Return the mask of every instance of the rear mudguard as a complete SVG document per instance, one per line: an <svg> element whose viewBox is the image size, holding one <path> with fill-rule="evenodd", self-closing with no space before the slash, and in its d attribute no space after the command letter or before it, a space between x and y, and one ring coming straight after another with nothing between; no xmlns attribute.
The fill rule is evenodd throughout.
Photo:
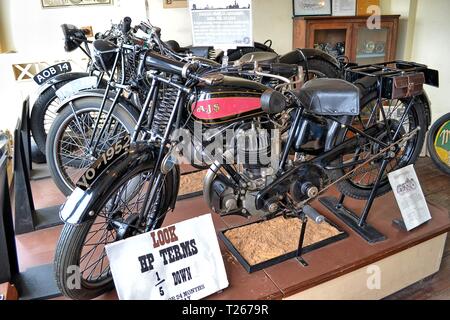
<svg viewBox="0 0 450 320"><path fill-rule="evenodd" d="M301 53L302 51L307 60L314 59L322 60L327 62L331 64L339 70L342 68L339 63L335 58L328 54L320 50L314 49L310 49L306 48L304 49L297 49L286 54L280 57L279 62L289 64L300 64L304 63L304 58Z"/></svg>
<svg viewBox="0 0 450 320"><path fill-rule="evenodd" d="M75 101L87 97L94 97L99 99L100 104L105 94L105 89L94 89L92 90L88 90L79 92L63 101L57 111L58 114L65 108ZM129 113L134 117L136 117L136 111L138 115L140 112L140 107L135 104L130 100L127 100L122 97L119 97L118 104L122 106L128 112L130 112L130 106L134 112L134 114ZM110 91L107 99L111 102L115 99L115 92Z"/></svg>
<svg viewBox="0 0 450 320"><path fill-rule="evenodd" d="M77 187L60 210L60 218L66 223L76 225L95 219L97 214L111 187L119 184L125 175L153 168L156 160L155 155L154 148L146 143L139 143L131 146L129 152L112 159L111 164L103 169L103 171L96 173L96 178L88 188L84 189ZM166 177L165 181L167 197L164 200L163 210L174 209L179 189L180 179L180 173L179 168L177 165Z"/></svg>

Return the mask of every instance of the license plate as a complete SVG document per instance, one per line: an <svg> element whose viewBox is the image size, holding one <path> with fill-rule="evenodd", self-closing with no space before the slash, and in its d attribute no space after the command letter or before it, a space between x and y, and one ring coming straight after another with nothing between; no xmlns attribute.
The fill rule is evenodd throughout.
<svg viewBox="0 0 450 320"><path fill-rule="evenodd" d="M50 79L60 74L63 74L72 71L72 68L70 62L64 62L62 63L56 64L47 68L36 75L33 79L38 85L41 85Z"/></svg>

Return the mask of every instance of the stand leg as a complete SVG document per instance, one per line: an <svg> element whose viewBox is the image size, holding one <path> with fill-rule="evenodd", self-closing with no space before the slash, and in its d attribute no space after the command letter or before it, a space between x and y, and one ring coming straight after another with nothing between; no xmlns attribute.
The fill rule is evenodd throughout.
<svg viewBox="0 0 450 320"><path fill-rule="evenodd" d="M297 252L297 260L303 265L301 266L307 267L308 265L308 263L302 258L302 254L304 239L306 232L306 230L308 219L304 216L300 218L302 220L301 231L300 230L299 244Z"/></svg>
<svg viewBox="0 0 450 320"><path fill-rule="evenodd" d="M345 198L342 194L339 200L331 197L324 197L319 200L322 204L356 232L368 242L372 244L383 241L387 238L371 226L366 223L369 214L376 196L376 194L386 169L389 162L388 158L383 160L383 161L374 186L372 190L369 198L365 205L365 206L360 217L350 210L346 208L343 204Z"/></svg>
<svg viewBox="0 0 450 320"><path fill-rule="evenodd" d="M339 202L337 206L338 209L342 208L344 204L345 198L346 196L343 194L342 193L339 199Z"/></svg>
<svg viewBox="0 0 450 320"><path fill-rule="evenodd" d="M360 219L358 223L359 226L361 227L365 225L368 216L371 208L376 197L376 194L386 169L389 162L387 159L384 159L382 163L381 168L377 177L377 179L369 197L368 201L366 203Z"/></svg>

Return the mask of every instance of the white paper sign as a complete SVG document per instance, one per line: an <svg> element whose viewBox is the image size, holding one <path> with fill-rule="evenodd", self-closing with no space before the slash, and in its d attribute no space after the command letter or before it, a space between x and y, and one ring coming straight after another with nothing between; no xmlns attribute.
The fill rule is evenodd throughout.
<svg viewBox="0 0 450 320"><path fill-rule="evenodd" d="M408 166L388 174L389 180L402 215L407 230L409 231L423 224L431 219L431 215L418 178L413 165Z"/></svg>
<svg viewBox="0 0 450 320"><path fill-rule="evenodd" d="M211 215L208 214L161 229L108 245L106 249L118 295L121 300L195 300L200 299L228 287L228 281Z"/></svg>
<svg viewBox="0 0 450 320"><path fill-rule="evenodd" d="M192 21L193 35L193 46L213 46L219 49L230 49L239 46L253 46L252 0L190 0L189 2Z"/></svg>

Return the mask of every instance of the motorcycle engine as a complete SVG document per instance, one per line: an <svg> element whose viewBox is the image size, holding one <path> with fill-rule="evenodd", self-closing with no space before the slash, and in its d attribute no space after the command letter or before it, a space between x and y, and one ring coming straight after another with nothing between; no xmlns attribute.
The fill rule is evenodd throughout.
<svg viewBox="0 0 450 320"><path fill-rule="evenodd" d="M242 182L240 186L236 185L227 173L220 170L221 166L216 163L211 166L205 178L205 199L213 211L222 215L263 216L269 213L274 213L278 211L279 207L273 204L262 210L257 210L255 204L256 195L273 181L277 172L280 159L282 140L282 136L272 131L273 127L273 123L269 122L253 121L242 125L235 131L234 138L236 145L233 160L233 167L240 176Z"/></svg>

